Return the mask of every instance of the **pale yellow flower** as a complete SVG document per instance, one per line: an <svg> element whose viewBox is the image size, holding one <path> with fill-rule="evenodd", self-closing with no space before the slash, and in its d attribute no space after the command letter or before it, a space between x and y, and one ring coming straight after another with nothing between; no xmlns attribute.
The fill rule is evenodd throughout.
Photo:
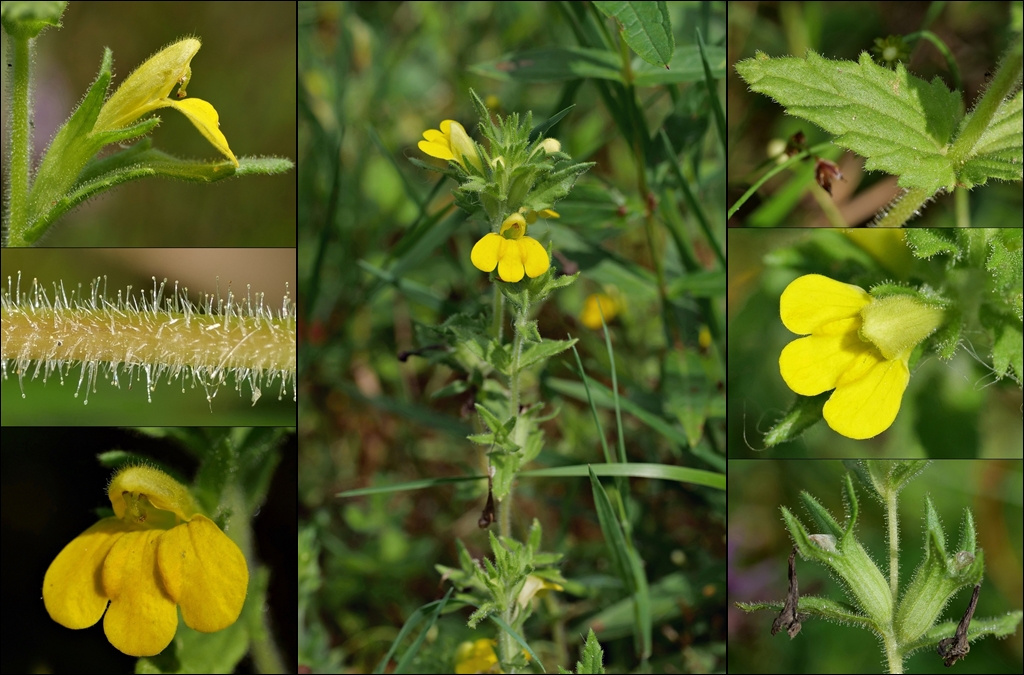
<svg viewBox="0 0 1024 675"><path fill-rule="evenodd" d="M183 113L211 144L238 168L239 164L219 126L219 116L212 104L200 99L175 100L169 97L171 90L178 85L177 99L183 99L191 76L190 62L202 45L197 38L188 38L174 43L152 56L128 76L100 110L93 131L98 132L120 129L127 126L145 114L164 107L171 107Z"/></svg>
<svg viewBox="0 0 1024 675"><path fill-rule="evenodd" d="M423 133L424 140L418 142L419 149L430 156L441 159L455 161L465 169L467 161L482 172L482 168L475 144L470 138L461 124L453 120L445 120L440 123L440 130L430 128Z"/></svg>

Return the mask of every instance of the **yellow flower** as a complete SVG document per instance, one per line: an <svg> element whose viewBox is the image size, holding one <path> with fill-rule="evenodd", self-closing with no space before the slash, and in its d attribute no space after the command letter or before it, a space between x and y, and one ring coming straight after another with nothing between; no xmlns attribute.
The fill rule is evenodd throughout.
<svg viewBox="0 0 1024 675"><path fill-rule="evenodd" d="M80 629L94 625L104 614L104 631L111 644L124 653L134 656L152 656L164 650L177 632L177 604L187 625L200 632L214 632L226 628L237 620L246 596L248 573L246 561L238 547L209 519L197 512L187 489L159 470L144 465L122 469L111 481L107 492L116 516L102 519L74 539L57 555L44 576L43 600L50 617L67 628Z"/></svg>
<svg viewBox="0 0 1024 675"><path fill-rule="evenodd" d="M487 639L480 639L472 642L467 641L460 644L456 651L455 658L455 671L456 675L483 673L499 673L503 672L498 666L498 660L494 649L495 641Z"/></svg>
<svg viewBox="0 0 1024 675"><path fill-rule="evenodd" d="M780 372L787 385L798 394L810 397L835 388L823 409L824 418L832 429L848 438L867 439L885 431L894 421L909 380L908 362L914 347L942 324L944 311L907 295L874 298L859 287L812 274L803 276L790 283L781 296L780 312L783 323L790 331L808 336L793 341L784 348L779 358Z"/></svg>
<svg viewBox="0 0 1024 675"><path fill-rule="evenodd" d="M475 144L470 138L460 123L452 120L443 120L440 125L440 131L436 129L429 129L423 133L424 140L418 142L419 149L428 155L441 159L457 161L465 170L466 166L465 159L482 172L482 168Z"/></svg>
<svg viewBox="0 0 1024 675"><path fill-rule="evenodd" d="M534 278L546 272L550 265L547 251L537 240L525 235L527 224L525 217L519 213L513 213L505 219L498 234L489 233L476 243L471 252L471 260L474 266L482 271L491 272L497 267L499 277L505 282L519 282L524 275Z"/></svg>
<svg viewBox="0 0 1024 675"><path fill-rule="evenodd" d="M232 161L236 168L240 165L219 128L219 116L212 104L200 99L173 100L169 97L171 90L178 84L177 98L182 99L186 94L185 89L191 78L190 62L202 45L198 39L189 38L174 43L152 56L128 76L100 110L93 131L98 132L121 129L147 113L163 107L172 107L182 112L214 147Z"/></svg>
<svg viewBox="0 0 1024 675"><path fill-rule="evenodd" d="M588 296L585 300L583 309L580 314L580 321L587 327L593 330L598 330L602 328L601 312L603 312L605 323L609 323L620 311L620 303L612 297L604 293L596 293Z"/></svg>
<svg viewBox="0 0 1024 675"><path fill-rule="evenodd" d="M524 608L534 597L543 598L550 590L561 591L565 590L560 584L547 580L539 576L531 574L527 576L522 588L517 597L517 603Z"/></svg>

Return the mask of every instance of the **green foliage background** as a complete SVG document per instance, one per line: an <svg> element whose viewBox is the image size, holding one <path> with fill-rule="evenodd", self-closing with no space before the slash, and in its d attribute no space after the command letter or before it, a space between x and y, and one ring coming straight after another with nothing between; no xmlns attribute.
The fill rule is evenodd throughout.
<svg viewBox="0 0 1024 675"><path fill-rule="evenodd" d="M792 640L783 631L771 637L770 630L775 615L767 610L748 614L733 606L736 601L784 600L787 589L787 559L793 544L780 515L780 504L789 508L806 524L812 521L798 496L802 490L811 493L834 515L842 519L844 464L838 461L762 460L730 460L729 507L729 672L848 673L886 672L879 640L869 631L816 619L805 620L801 632ZM986 566L976 617L991 617L1022 608L1022 583L1022 463L1018 461L943 460L931 463L900 495L900 591L905 589L923 556L925 496L930 495L945 530L947 541L958 542L965 506L972 509L978 533L978 546L984 549ZM1019 673L1024 652L1024 632L1019 628L1013 636L1002 640L989 637L971 644L969 656L955 666L965 673ZM882 503L868 496L868 491L855 479L860 508L856 535L878 566L888 570L887 530ZM846 603L846 594L824 566L796 557L800 595L818 595ZM944 671L940 657L930 649L914 653L904 664L907 674ZM948 605L941 619L959 621L971 594L962 590Z"/></svg>
<svg viewBox="0 0 1024 675"><path fill-rule="evenodd" d="M577 37L601 39L589 7L579 3L299 3L299 273L302 290L300 345L300 662L322 672L371 672L414 609L445 594L433 564L455 565L457 536L477 558L487 552L487 536L476 526L487 494L482 481L338 501L334 494L345 489L480 472L486 458L464 436L479 431L469 390L433 400L458 374L415 355L400 361L398 353L428 346L417 339L419 325L434 326L457 312L489 313L493 286L470 264L470 248L488 229L449 206L453 184L412 166L406 159L430 160L415 147L423 131L455 118L476 136L470 87L500 113L533 111L536 124L574 103L575 107L550 132L576 160L598 162L556 208L562 219L532 225L529 235L553 243L555 267L582 271L579 282L554 294L537 317L544 338L578 337L583 367L599 386L610 387L609 360L603 337L578 323L585 296L614 284L627 308L610 326L621 395L628 459L724 471L723 317L725 276L713 250L723 242L725 165L695 37L700 27L712 58L713 78L724 77L725 3L668 3L677 51L668 71L633 60L639 87L627 96L618 51L579 52ZM722 668L723 495L667 481L632 480L634 532L655 602L653 672ZM526 636L550 671L576 662L581 638L594 626L610 673L635 668L631 614L611 571L587 483L580 479L522 479L516 487L513 531L520 536L535 516L544 526L543 549L567 554L563 572L575 583L526 623ZM527 398L562 406L558 417L543 425L547 440L536 465L551 466L601 461L601 446L573 358L562 355L523 379ZM453 654L460 641L493 636L493 626L467 630L468 611L442 617L412 665L420 672L451 672ZM665 130L714 239L709 241L681 190L658 130ZM654 246L645 233L646 196L640 192L635 150L628 138L641 144L654 206ZM605 433L614 438L611 395L597 402ZM661 303L652 250L665 271L666 301ZM700 347L701 326L710 326L711 344ZM564 636L570 651L559 655L555 646Z"/></svg>

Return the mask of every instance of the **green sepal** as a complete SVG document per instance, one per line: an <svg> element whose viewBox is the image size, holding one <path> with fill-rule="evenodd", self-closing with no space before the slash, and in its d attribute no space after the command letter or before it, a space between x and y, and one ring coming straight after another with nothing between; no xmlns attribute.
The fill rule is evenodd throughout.
<svg viewBox="0 0 1024 675"><path fill-rule="evenodd" d="M806 430L823 419L823 407L833 392L831 390L814 396L805 396L797 395L787 412L765 435L764 440L765 446L769 448L796 439Z"/></svg>
<svg viewBox="0 0 1024 675"><path fill-rule="evenodd" d="M949 600L960 590L980 582L984 571L984 552L976 548L973 518L967 509L961 541L963 549L947 556L945 537L941 522L930 498L926 498L925 526L926 530L924 550L925 556L915 573L900 602L895 621L896 634L901 643L907 643L917 640L935 623Z"/></svg>
<svg viewBox="0 0 1024 675"><path fill-rule="evenodd" d="M67 194L61 195L40 212L24 237L26 242L31 243L38 239L57 219L83 202L101 193L125 183L148 177L163 177L199 183L210 183L240 174L230 161L209 162L182 160L153 148L137 154L129 153L136 160L125 168L116 169L76 183ZM96 170L101 169L108 160L114 165L123 161L117 154L96 163ZM85 171L95 173L91 164ZM147 122L136 126L150 126ZM247 158L239 158L241 165Z"/></svg>
<svg viewBox="0 0 1024 675"><path fill-rule="evenodd" d="M877 630L876 625L872 620L843 604L828 598L800 595L798 605L798 613L802 615L817 616L840 623L847 624L874 631ZM744 611L751 612L759 610L771 610L778 611L784 608L784 601L749 603L737 602L736 606Z"/></svg>
<svg viewBox="0 0 1024 675"><path fill-rule="evenodd" d="M967 630L967 637L970 642L989 635L997 637L1004 637L1015 633L1024 616L1024 612L1016 610L997 617L973 618ZM958 621L948 621L936 625L929 629L924 635L905 646L905 655L909 655L915 651L923 648L927 648L933 651L941 640L953 636L958 625Z"/></svg>

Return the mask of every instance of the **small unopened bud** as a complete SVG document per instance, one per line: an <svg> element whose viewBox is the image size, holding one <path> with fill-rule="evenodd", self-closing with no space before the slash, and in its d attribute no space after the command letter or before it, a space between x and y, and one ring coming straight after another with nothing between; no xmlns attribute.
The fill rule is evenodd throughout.
<svg viewBox="0 0 1024 675"><path fill-rule="evenodd" d="M540 145L548 154L556 153L561 151L561 146L560 142L556 139L552 138L545 138Z"/></svg>
<svg viewBox="0 0 1024 675"><path fill-rule="evenodd" d="M809 535L809 539L822 549L832 553L837 553L835 536L823 534L815 534L813 535Z"/></svg>
<svg viewBox="0 0 1024 675"><path fill-rule="evenodd" d="M966 568L973 564L975 560L975 555L967 551L959 551L955 557L955 564L958 571Z"/></svg>

